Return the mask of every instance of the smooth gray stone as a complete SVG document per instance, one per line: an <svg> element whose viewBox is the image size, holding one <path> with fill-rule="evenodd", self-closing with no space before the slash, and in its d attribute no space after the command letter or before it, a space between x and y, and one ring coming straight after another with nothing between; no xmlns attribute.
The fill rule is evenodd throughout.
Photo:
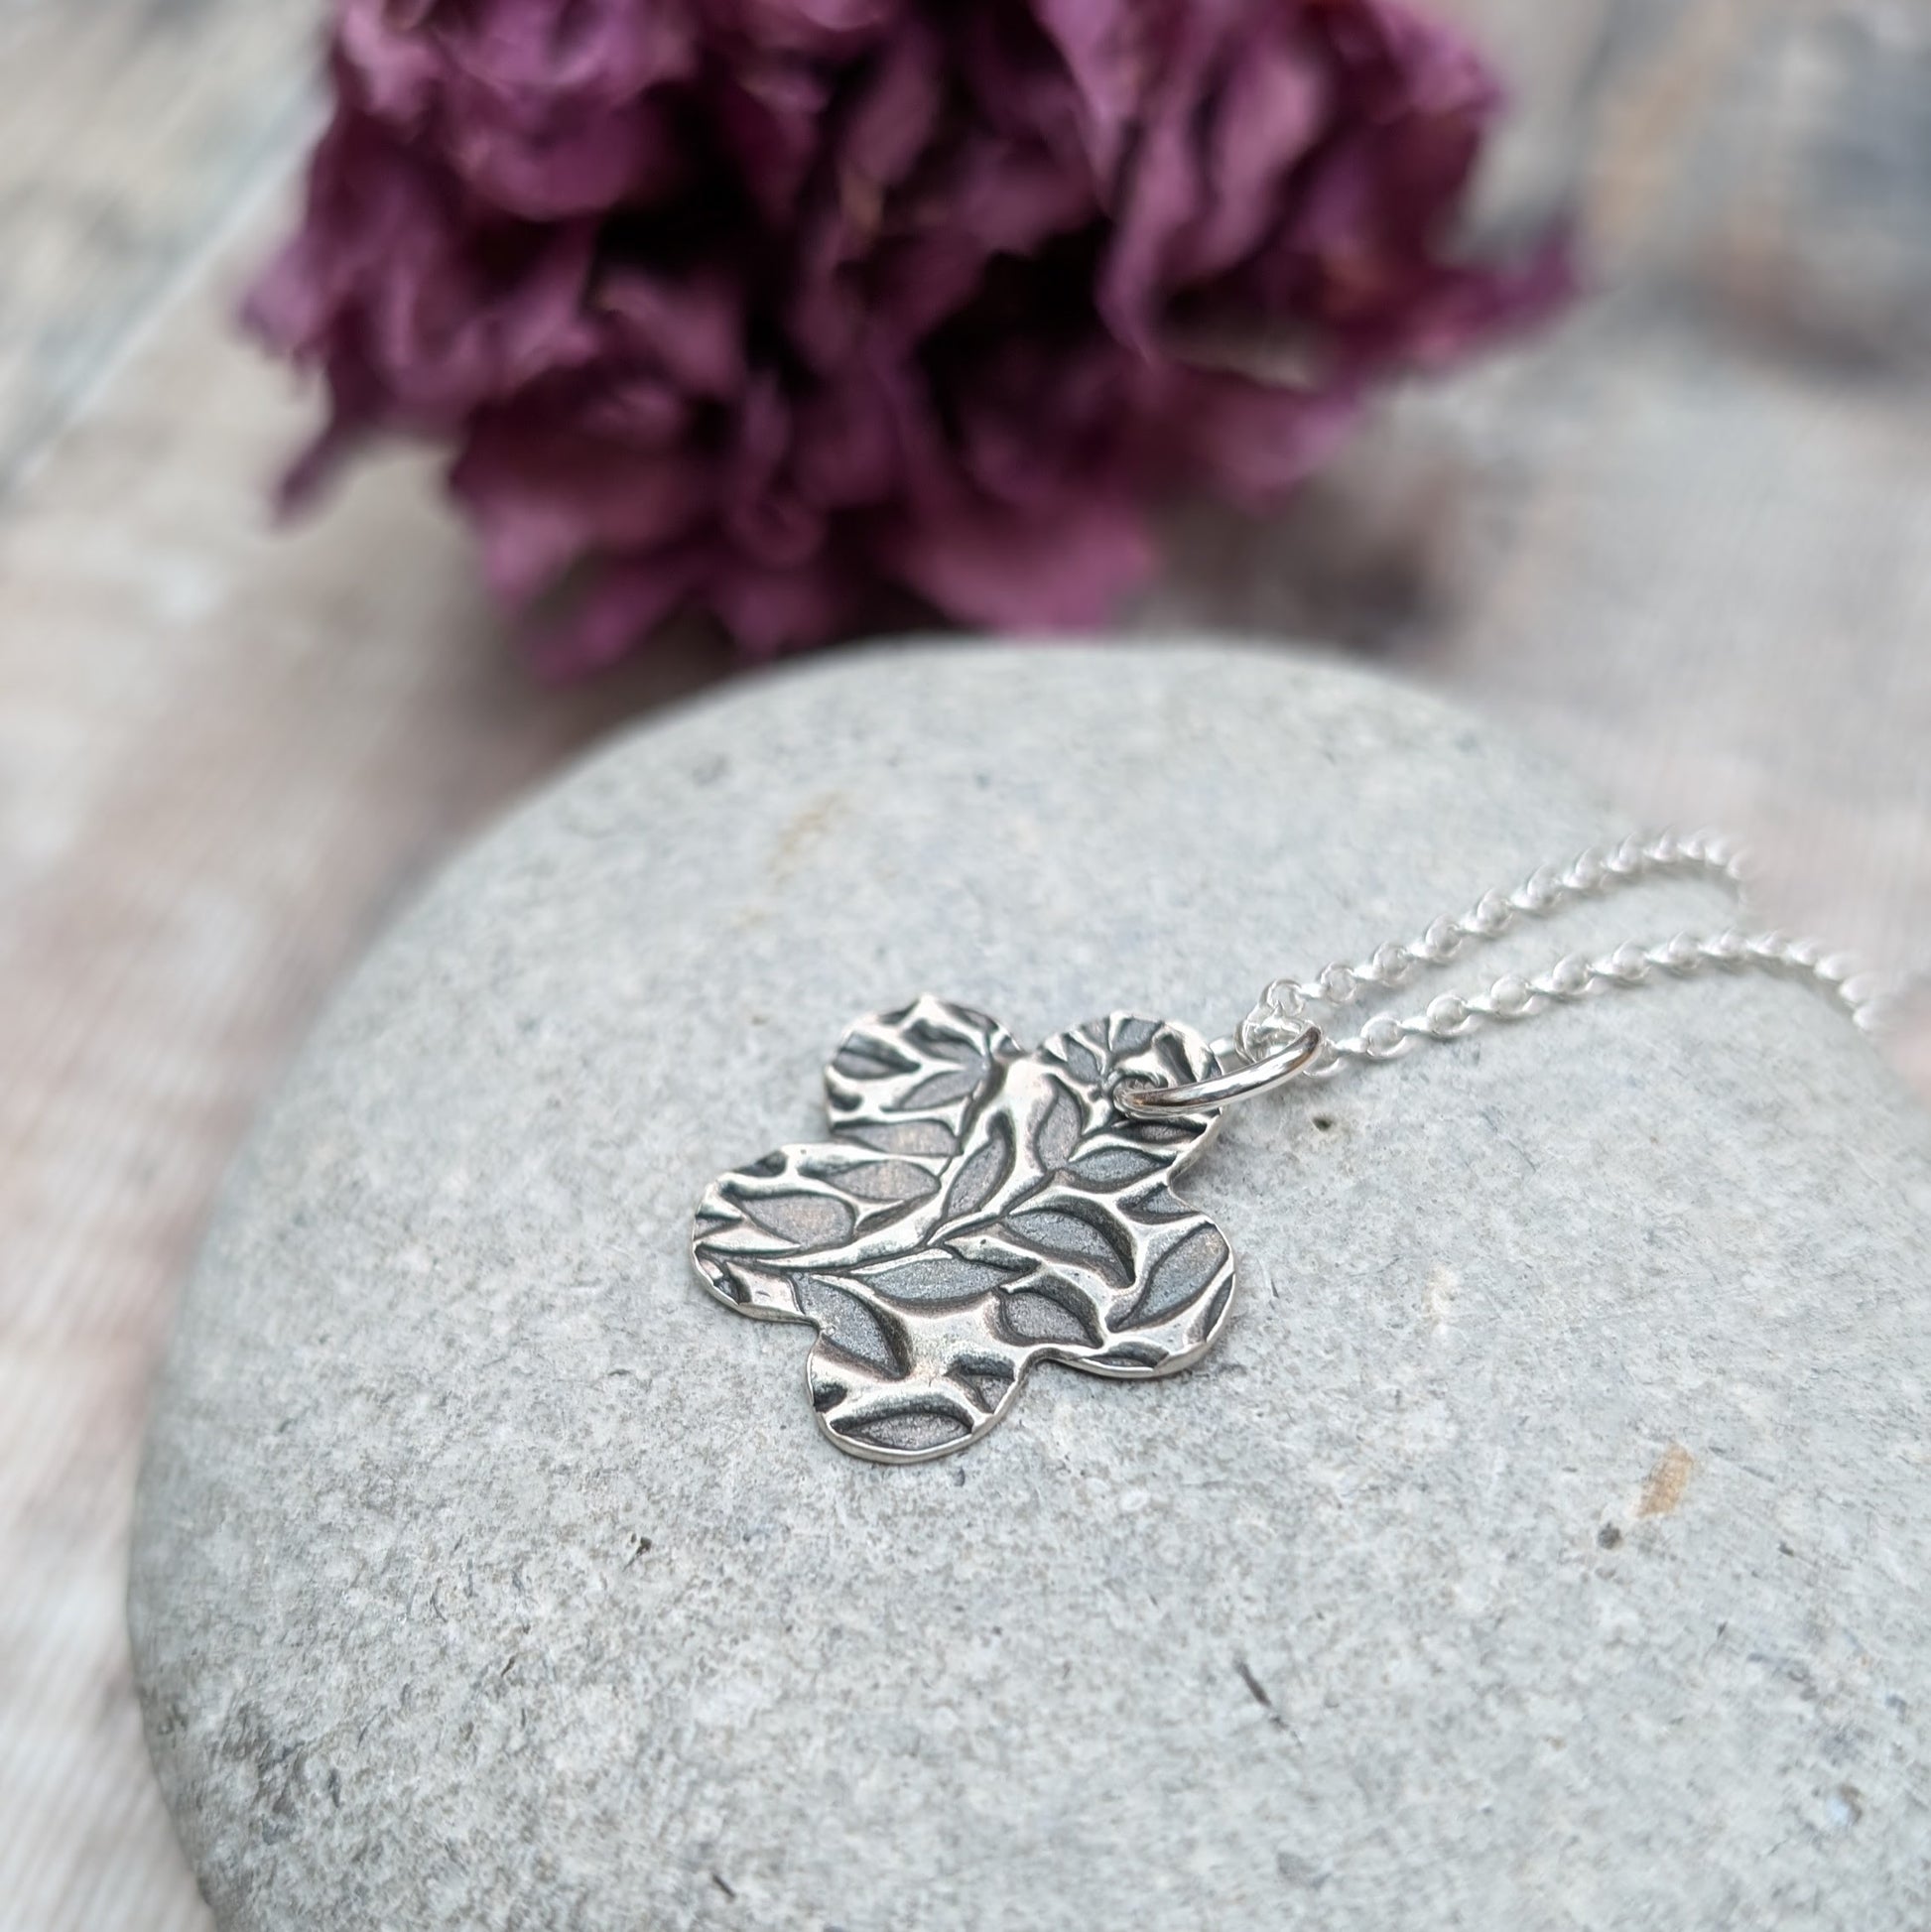
<svg viewBox="0 0 1931 1932"><path fill-rule="evenodd" d="M248 1928L970 1928L1922 1927L1930 1888L1930 1132L1870 1048L1814 992L1766 979L1666 984L1262 1101L1232 1116L1186 1189L1233 1239L1243 1283L1223 1346L1175 1380L1128 1385L1043 1368L987 1442L911 1470L858 1463L820 1439L801 1384L809 1332L742 1321L700 1291L685 1249L693 1203L716 1171L823 1130L819 1070L850 1018L929 988L996 1014L1025 1042L1120 1006L1224 1032L1268 975L1358 953L1623 827L1549 765L1425 698L1283 649L926 649L842 656L746 682L625 739L538 798L449 871L352 979L238 1166L185 1305L154 1418L133 1559L132 1619L148 1733L168 1800L220 1922ZM1647 886L1528 936L1442 982L1481 985L1504 965L1724 920L1721 895L1682 883Z"/></svg>

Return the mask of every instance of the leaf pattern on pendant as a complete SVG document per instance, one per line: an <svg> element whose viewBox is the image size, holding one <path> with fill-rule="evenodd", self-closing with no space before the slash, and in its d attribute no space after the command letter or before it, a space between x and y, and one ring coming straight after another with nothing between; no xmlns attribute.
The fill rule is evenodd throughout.
<svg viewBox="0 0 1931 1932"><path fill-rule="evenodd" d="M1190 1028L1117 1013L1057 1035L1029 1054L988 1016L930 996L852 1026L826 1071L832 1138L784 1147L712 1183L696 1213L692 1251L702 1279L722 1302L746 1316L812 1325L807 1386L822 1429L841 1449L880 1461L912 1463L973 1443L1004 1417L1032 1365L1051 1360L1104 1376L1148 1378L1186 1367L1214 1344L1225 1322L1233 1288L1232 1254L1216 1224L1173 1193L1172 1178L1212 1140L1215 1110L1142 1119L1115 1107L1110 1095L1121 1081L1196 1082L1219 1071L1210 1046Z"/></svg>

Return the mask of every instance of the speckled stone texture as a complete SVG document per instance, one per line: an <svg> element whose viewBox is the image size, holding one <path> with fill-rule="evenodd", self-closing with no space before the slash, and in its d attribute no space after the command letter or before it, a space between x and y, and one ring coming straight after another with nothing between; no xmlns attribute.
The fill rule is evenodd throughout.
<svg viewBox="0 0 1931 1932"><path fill-rule="evenodd" d="M133 1562L132 1620L149 1735L169 1803L223 1926L900 1932L1112 1928L1922 1927L1930 1901L1931 1131L1871 1052L1816 995L1767 980L1665 985L1258 1103L1234 1115L1187 1186L1233 1239L1243 1284L1223 1346L1176 1380L1120 1385L1045 1367L999 1431L959 1458L906 1470L857 1463L821 1440L801 1388L808 1331L742 1322L700 1290L685 1249L693 1203L718 1170L822 1129L820 1067L851 1017L929 988L996 1014L1025 1042L1118 1006L1224 1031L1268 975L1356 952L1615 830L1615 816L1538 759L1411 692L1279 649L925 649L852 655L743 683L600 754L485 839L401 922L339 998L239 1165L187 1300L153 1422ZM1722 918L1718 894L1664 883L1575 916L1453 977Z"/></svg>

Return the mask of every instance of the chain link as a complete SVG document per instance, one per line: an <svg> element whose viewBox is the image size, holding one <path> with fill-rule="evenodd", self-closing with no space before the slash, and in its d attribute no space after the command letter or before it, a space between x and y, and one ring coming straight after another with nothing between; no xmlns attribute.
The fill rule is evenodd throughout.
<svg viewBox="0 0 1931 1932"><path fill-rule="evenodd" d="M1483 993L1442 993L1412 1016L1380 1011L1345 1038L1323 1015L1355 1005L1371 990L1398 991L1425 969L1441 967L1530 921L1544 919L1580 902L1605 898L1624 887L1659 877L1702 877L1745 897L1748 863L1737 847L1715 833L1679 837L1667 832L1582 852L1568 867L1539 867L1516 891L1484 893L1464 916L1436 918L1414 941L1383 944L1361 963L1333 963L1307 981L1284 976L1271 982L1238 1028L1234 1043L1250 1064L1277 1053L1319 1023L1325 1039L1308 1075L1331 1076L1349 1061L1376 1062L1396 1059L1419 1043L1447 1043L1488 1024L1518 1022L1614 988L1636 988L1663 976L1686 977L1709 971L1763 971L1814 983L1866 1031L1875 1027L1900 987L1808 939L1729 928L1712 935L1681 934L1654 944L1624 943L1601 958L1569 953L1539 975L1503 974Z"/></svg>

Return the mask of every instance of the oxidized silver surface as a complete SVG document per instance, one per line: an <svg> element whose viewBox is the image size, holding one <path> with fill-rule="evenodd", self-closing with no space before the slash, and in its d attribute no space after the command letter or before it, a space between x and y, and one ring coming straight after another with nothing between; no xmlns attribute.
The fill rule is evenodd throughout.
<svg viewBox="0 0 1931 1932"><path fill-rule="evenodd" d="M1171 1179L1209 1144L1222 1106L1269 1092L1294 1076L1397 1059L1419 1043L1450 1043L1484 1025L1517 1023L1608 991L1716 971L1762 971L1815 984L1863 1029L1874 1029L1928 972L1883 979L1810 939L1735 930L1620 946L1599 959L1572 953L1535 977L1507 972L1484 993L1439 994L1418 1014L1375 1013L1352 1038L1312 1024L1309 1008L1332 1016L1508 934L1516 925L1656 877L1693 877L1742 891L1745 863L1719 836L1660 834L1586 850L1566 867L1540 867L1514 892L1485 892L1465 915L1436 918L1412 942L1383 944L1357 964L1334 963L1309 979L1272 980L1224 1050L1232 1068L1192 1028L1116 1014L1056 1036L1028 1055L986 1015L931 997L852 1027L827 1072L833 1139L785 1148L712 1184L699 1208L692 1248L706 1285L739 1313L815 1327L807 1382L822 1428L842 1449L885 1462L919 1462L975 1442L1005 1414L1032 1364L1050 1359L1109 1377L1154 1377L1187 1366L1215 1343L1234 1287L1231 1257L1221 1230L1172 1192Z"/></svg>
<svg viewBox="0 0 1931 1932"><path fill-rule="evenodd" d="M1111 1096L1121 1083L1187 1084L1216 1076L1220 1065L1204 1037L1181 1025L1116 1014L1057 1035L1029 1054L987 1016L932 997L853 1025L826 1071L832 1138L783 1148L713 1183L696 1214L692 1250L701 1276L717 1297L745 1316L808 1324L818 1331L806 1364L810 1398L824 1432L843 1450L879 1461L916 1462L976 1442L1006 1414L1033 1364L1052 1360L1100 1375L1143 1379L1180 1370L1208 1351L1224 1326L1234 1285L1231 1252L1218 1226L1172 1192L1172 1178L1209 1144L1219 1120L1214 1109L1133 1118Z"/></svg>

